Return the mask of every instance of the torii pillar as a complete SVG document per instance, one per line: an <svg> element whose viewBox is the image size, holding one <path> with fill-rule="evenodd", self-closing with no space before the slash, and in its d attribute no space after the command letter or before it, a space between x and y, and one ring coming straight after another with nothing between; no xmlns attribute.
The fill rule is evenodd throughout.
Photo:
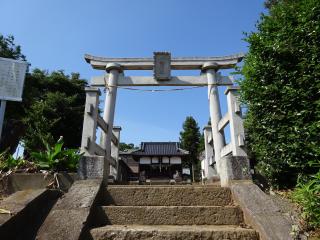
<svg viewBox="0 0 320 240"><path fill-rule="evenodd" d="M221 119L221 112L219 96L218 87L217 88L218 81L216 75L216 70L218 66L216 63L212 62L208 62L203 65L202 69L206 74L208 82L208 95L210 115L211 120L212 134L214 147L214 151L217 170L218 173L220 173L220 169L221 149L224 147L225 143L224 137L223 133L220 132L218 128L218 124Z"/></svg>
<svg viewBox="0 0 320 240"><path fill-rule="evenodd" d="M115 110L116 100L117 90L117 86L119 75L122 71L122 69L120 65L115 63L110 63L106 65L106 70L109 74L108 73L109 78L107 83L106 86L107 92L106 92L104 108L103 117L104 121L108 124L108 129L107 134L102 134L101 146L105 149L106 153L106 157L110 164L111 158L111 141L113 133L114 116ZM109 169L107 171L109 174Z"/></svg>

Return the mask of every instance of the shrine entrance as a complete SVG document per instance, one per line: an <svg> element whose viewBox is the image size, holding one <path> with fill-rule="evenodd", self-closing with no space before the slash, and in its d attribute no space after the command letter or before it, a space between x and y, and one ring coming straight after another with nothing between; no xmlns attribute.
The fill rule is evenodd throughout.
<svg viewBox="0 0 320 240"><path fill-rule="evenodd" d="M121 128L114 128L114 117L117 92L117 88L123 86L207 86L211 126L204 129L205 133L205 159L203 169L213 168L215 173L220 179L222 186L227 186L232 180L245 177L246 173L239 172L239 168L248 167L246 154L244 150L244 132L241 114L240 104L238 98L239 86L234 86L234 82L230 76L222 76L219 72L220 69L227 69L234 68L238 62L240 62L244 56L243 54L221 57L202 57L180 58L172 58L170 53L166 52L155 52L153 58L108 58L85 55L85 60L95 69L105 71L103 75L91 78L90 87L86 88L86 103L82 139L81 149L85 156L103 156L104 169L103 176L108 176L109 172L116 171L119 152L117 146L119 143L120 132ZM228 112L224 117L221 114L218 86L227 86L225 93L227 97ZM201 70L200 76L171 76L171 70ZM153 70L153 76L128 76L124 73L131 70ZM104 104L103 118L98 114L100 90L101 87L106 89L106 94ZM226 145L223 130L229 123L230 127L230 143ZM97 143L96 134L97 127L100 127L102 131L100 143ZM94 165L98 162L90 162ZM108 169L111 164L111 170ZM83 166L87 166L88 162Z"/></svg>

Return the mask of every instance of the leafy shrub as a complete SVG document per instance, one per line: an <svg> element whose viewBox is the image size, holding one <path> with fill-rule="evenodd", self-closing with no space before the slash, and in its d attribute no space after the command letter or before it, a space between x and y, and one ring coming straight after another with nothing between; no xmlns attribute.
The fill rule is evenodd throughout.
<svg viewBox="0 0 320 240"><path fill-rule="evenodd" d="M31 157L32 159L40 169L56 171L75 171L77 168L78 162L81 156L78 149L63 149L64 142L62 136L56 143L55 145L51 146L47 143L44 143L46 147L46 151L36 152L31 152Z"/></svg>
<svg viewBox="0 0 320 240"><path fill-rule="evenodd" d="M25 159L19 158L15 159L12 154L7 154L6 150L5 152L1 153L0 156L0 170L5 171L9 171L7 170L11 169L24 166L24 164L25 166L27 161L23 160Z"/></svg>
<svg viewBox="0 0 320 240"><path fill-rule="evenodd" d="M319 227L320 225L320 171L316 174L311 176L309 180L305 181L301 179L299 180L296 188L293 193L293 197L294 201L298 203L302 208L302 216L311 227Z"/></svg>
<svg viewBox="0 0 320 240"><path fill-rule="evenodd" d="M33 163L26 160L20 157L19 157L15 159L12 154L8 154L8 150L3 152L0 155L0 171L4 171L5 172L10 170L14 171L23 170L29 172L34 172L36 169L35 165Z"/></svg>
<svg viewBox="0 0 320 240"><path fill-rule="evenodd" d="M274 187L294 187L299 174L314 174L319 171L319 167L309 167L308 162L320 159L320 63L320 0L278 0L272 4L268 15L262 15L260 21L257 25L257 32L248 34L246 40L250 45L241 72L245 79L240 82L242 99L247 106L249 110L246 116L245 125L248 134L249 150L257 163L257 167Z"/></svg>

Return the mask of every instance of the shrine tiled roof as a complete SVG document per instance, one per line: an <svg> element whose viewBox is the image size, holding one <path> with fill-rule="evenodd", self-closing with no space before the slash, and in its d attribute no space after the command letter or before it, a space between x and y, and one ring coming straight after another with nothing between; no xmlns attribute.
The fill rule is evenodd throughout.
<svg viewBox="0 0 320 240"><path fill-rule="evenodd" d="M187 155L190 153L189 152L183 149L181 149L178 142L142 142L141 144L141 148L137 151L133 152L132 154L136 156L178 156Z"/></svg>

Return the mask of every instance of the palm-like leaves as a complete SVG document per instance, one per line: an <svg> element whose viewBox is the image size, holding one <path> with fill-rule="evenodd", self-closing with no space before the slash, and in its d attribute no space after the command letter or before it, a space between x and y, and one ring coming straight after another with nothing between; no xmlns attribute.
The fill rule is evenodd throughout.
<svg viewBox="0 0 320 240"><path fill-rule="evenodd" d="M63 138L61 137L54 146L50 146L47 142L46 144L45 142L46 150L42 152L32 152L31 155L36 164L40 169L53 170L53 171L66 170L72 171L76 170L77 166L79 160L81 155L77 149L63 149Z"/></svg>

